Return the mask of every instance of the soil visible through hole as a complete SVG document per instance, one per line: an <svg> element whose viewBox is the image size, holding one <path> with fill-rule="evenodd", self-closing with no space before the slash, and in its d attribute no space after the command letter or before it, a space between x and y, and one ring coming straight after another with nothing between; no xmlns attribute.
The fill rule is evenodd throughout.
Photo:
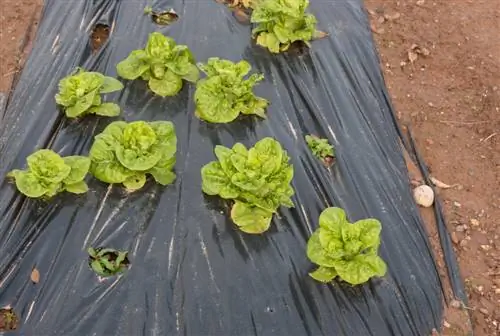
<svg viewBox="0 0 500 336"><path fill-rule="evenodd" d="M3 308L5 309L0 309L0 332L10 331L12 330L16 330L18 326L18 318L16 314L12 309L8 308L9 309Z"/></svg>
<svg viewBox="0 0 500 336"><path fill-rule="evenodd" d="M109 26L104 24L96 24L92 32L91 37L91 44L92 52L95 53L100 49L103 44L105 44L109 37Z"/></svg>

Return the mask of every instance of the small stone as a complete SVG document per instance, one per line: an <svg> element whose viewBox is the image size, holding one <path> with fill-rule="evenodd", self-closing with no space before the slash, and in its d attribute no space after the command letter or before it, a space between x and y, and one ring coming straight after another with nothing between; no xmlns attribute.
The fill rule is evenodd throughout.
<svg viewBox="0 0 500 336"><path fill-rule="evenodd" d="M454 308L458 309L462 307L462 303L460 301L456 300L452 300L450 303L450 306Z"/></svg>
<svg viewBox="0 0 500 336"><path fill-rule="evenodd" d="M463 232L467 229L466 225L458 225L457 227L456 225L455 231L458 232Z"/></svg>
<svg viewBox="0 0 500 336"><path fill-rule="evenodd" d="M485 308L480 308L479 311L484 315L488 315L489 313L487 309Z"/></svg>
<svg viewBox="0 0 500 336"><path fill-rule="evenodd" d="M482 291L483 293L484 287L480 285L476 287L477 291L481 293Z"/></svg>
<svg viewBox="0 0 500 336"><path fill-rule="evenodd" d="M451 235L451 239L454 244L459 244L459 240L456 233L454 232L452 232Z"/></svg>
<svg viewBox="0 0 500 336"><path fill-rule="evenodd" d="M413 194L416 203L421 206L426 207L431 207L434 202L434 193L431 187L430 187L426 185L422 185L415 188L414 187Z"/></svg>
<svg viewBox="0 0 500 336"><path fill-rule="evenodd" d="M479 226L479 221L476 219L471 219L470 222L472 226L477 226L475 227Z"/></svg>
<svg viewBox="0 0 500 336"><path fill-rule="evenodd" d="M461 206L462 205L458 202L454 201L453 204L455 207L460 208Z"/></svg>
<svg viewBox="0 0 500 336"><path fill-rule="evenodd" d="M465 247L468 243L469 242L465 239L461 241L460 244L461 247Z"/></svg>
<svg viewBox="0 0 500 336"><path fill-rule="evenodd" d="M445 320L443 320L443 326L446 328L450 328L451 326L451 324Z"/></svg>
<svg viewBox="0 0 500 336"><path fill-rule="evenodd" d="M495 294L500 294L500 288L496 288L495 290Z"/></svg>
<svg viewBox="0 0 500 336"><path fill-rule="evenodd" d="M489 245L480 245L481 249L484 249L482 250L487 251L491 249L491 246Z"/></svg>

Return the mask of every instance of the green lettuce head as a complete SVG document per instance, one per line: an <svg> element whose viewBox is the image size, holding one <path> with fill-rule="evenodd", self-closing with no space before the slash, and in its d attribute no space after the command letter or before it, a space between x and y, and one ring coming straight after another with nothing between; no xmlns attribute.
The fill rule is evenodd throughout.
<svg viewBox="0 0 500 336"><path fill-rule="evenodd" d="M98 179L107 183L122 183L128 190L132 191L142 188L146 181L146 174L150 174L160 185L168 185L174 181L175 175L172 171L176 161L175 157L177 140L173 123L166 121L156 121L152 122L138 121L128 123L121 121L116 121L107 126L103 132L95 137L95 141L90 150L90 158L92 162L90 172Z"/></svg>
<svg viewBox="0 0 500 336"><path fill-rule="evenodd" d="M102 116L114 117L120 115L120 108L117 104L102 102L101 94L114 92L123 89L123 85L120 81L97 72L88 72L79 68L75 74L63 78L59 83L59 92L55 97L57 104L62 106L67 117L72 118L83 116L87 114L94 114Z"/></svg>
<svg viewBox="0 0 500 336"><path fill-rule="evenodd" d="M186 45L177 45L173 39L157 32L150 33L146 48L132 51L128 57L117 65L117 72L120 77L130 80L135 80L139 77L148 82L149 88L156 94L163 97L176 95L183 87L182 79L191 82L196 82L199 77L199 71L195 64L194 57Z"/></svg>
<svg viewBox="0 0 500 336"><path fill-rule="evenodd" d="M387 269L386 264L377 254L380 243L381 223L375 219L363 219L352 224L348 222L344 210L340 208L332 207L324 210L319 217L319 227L310 238L307 245L307 256L314 264L320 265L318 269L309 275L320 282L331 282L337 275L343 280L353 285L361 284L376 276L385 276Z"/></svg>
<svg viewBox="0 0 500 336"><path fill-rule="evenodd" d="M48 149L43 149L34 153L27 157L27 162L28 168L25 170L13 170L7 176L15 179L16 187L20 192L29 197L36 198L45 197L50 198L61 192L66 191L77 194L85 193L88 189L84 179L89 169L90 163L90 159L82 156L69 156L63 158L53 151Z"/></svg>
<svg viewBox="0 0 500 336"><path fill-rule="evenodd" d="M200 119L214 123L227 123L236 119L241 114L254 114L264 118L265 116L264 111L268 104L267 100L255 96L253 92L253 88L257 83L263 79L262 75L254 74L250 75L246 80L245 77L250 71L251 67L249 63L245 61L234 63L228 60L222 60L218 58L210 58L206 64L198 64L198 67L207 74L206 78L202 79L198 82L195 94L196 114Z"/></svg>
<svg viewBox="0 0 500 336"><path fill-rule="evenodd" d="M302 41L306 43L314 38L317 32L315 28L317 21L314 15L305 12L309 4L309 0L263 0L258 2L253 11L251 17L251 22L257 24L252 33L256 39L257 44L267 48L273 53L277 53L287 50L294 41Z"/></svg>
<svg viewBox="0 0 500 336"><path fill-rule="evenodd" d="M231 199L235 201L231 213L231 217L235 224L244 232L254 234L265 232L270 226L272 216L280 206L293 207L292 196L294 191L290 184L293 177L293 166L288 162L289 158L279 142L271 138L264 138L256 143L253 148L247 149L242 143L237 143L231 148L216 145L215 154L218 160L209 163L203 167L201 171L203 192L209 195L217 195L224 199Z"/></svg>

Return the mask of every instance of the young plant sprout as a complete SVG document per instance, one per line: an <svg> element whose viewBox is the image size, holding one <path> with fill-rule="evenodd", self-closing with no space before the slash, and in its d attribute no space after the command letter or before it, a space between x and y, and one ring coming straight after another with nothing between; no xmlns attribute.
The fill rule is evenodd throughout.
<svg viewBox="0 0 500 336"><path fill-rule="evenodd" d="M252 234L258 234L267 231L270 226L273 215L281 205L288 207L294 207L291 197L295 192L290 184L293 177L293 167L289 162L289 157L278 141L271 138L264 138L256 143L253 148L248 149L241 143L235 144L232 149L221 146L216 146L215 151L218 161L211 162L203 167L201 171L203 192L209 195L217 195L224 199L230 199L235 201L231 211L231 217L234 223L244 232Z"/></svg>
<svg viewBox="0 0 500 336"><path fill-rule="evenodd" d="M173 39L158 32L150 33L146 48L132 51L126 59L118 63L117 68L117 72L120 77L130 80L135 80L139 77L148 82L149 88L156 94L163 97L176 95L182 88L184 80L191 82L196 82L199 77L199 71L195 64L195 59L186 45L177 45Z"/></svg>
<svg viewBox="0 0 500 336"><path fill-rule="evenodd" d="M175 175L172 171L176 161L175 157L177 140L173 123L166 121L156 121L152 122L138 121L128 123L123 121L117 121L108 125L101 134L96 136L89 155L91 162L90 171L98 180L108 183L122 183L130 191L134 191L143 187L146 181L146 174L152 175L156 182L162 185L171 184L175 179Z"/></svg>
<svg viewBox="0 0 500 336"><path fill-rule="evenodd" d="M123 84L116 79L104 75L98 72L88 72L79 67L75 73L62 79L59 83L59 92L55 97L57 104L62 106L67 117L72 118L80 117L89 114L94 114L102 116L114 117L120 115L120 108L117 104L108 102L102 102L101 94L114 92L123 89Z"/></svg>
<svg viewBox="0 0 500 336"><path fill-rule="evenodd" d="M121 273L126 270L129 264L128 257L127 259L128 252L124 251L118 251L114 249L110 248L101 248L95 249L91 247L87 249L89 256L89 264L93 271L98 275L104 277L112 276L116 274Z"/></svg>
<svg viewBox="0 0 500 336"><path fill-rule="evenodd" d="M309 0L260 0L251 4L253 11L251 17L251 22L257 24L252 32L257 44L266 48L273 53L277 53L288 50L293 43L300 40L309 46L309 41L324 37L328 34L316 30L317 21L314 15L305 12L309 4Z"/></svg>
<svg viewBox="0 0 500 336"><path fill-rule="evenodd" d="M314 156L325 163L325 165L330 166L333 162L335 155L334 147L328 142L328 139L324 139L313 135L306 135L305 138L307 144Z"/></svg>
<svg viewBox="0 0 500 336"><path fill-rule="evenodd" d="M312 235L307 244L307 257L320 267L309 275L319 282L331 282L336 276L353 285L361 284L376 276L385 276L387 269L385 262L377 255L380 242L381 223L377 220L372 218L360 220L352 224L348 222L344 210L336 207L331 207L324 210L319 217L319 227Z"/></svg>
<svg viewBox="0 0 500 336"><path fill-rule="evenodd" d="M227 123L233 121L241 114L249 115L254 114L259 116L265 119L265 109L268 104L268 100L254 96L253 88L257 83L263 79L263 75L253 74L245 79L245 77L250 71L251 67L249 63L245 61L234 63L228 60L222 60L218 58L210 58L206 64L199 63L198 66L207 76L198 82L194 98L196 105L196 115L203 120L214 123Z"/></svg>
<svg viewBox="0 0 500 336"><path fill-rule="evenodd" d="M17 189L23 194L32 198L38 198L43 197L48 198L52 197L61 192L66 191L77 194L87 193L88 187L84 180L90 165L90 159L82 156L72 156L62 157L54 151L47 149L41 149L27 157L27 170L22 170L14 169L6 175L15 179Z"/></svg>

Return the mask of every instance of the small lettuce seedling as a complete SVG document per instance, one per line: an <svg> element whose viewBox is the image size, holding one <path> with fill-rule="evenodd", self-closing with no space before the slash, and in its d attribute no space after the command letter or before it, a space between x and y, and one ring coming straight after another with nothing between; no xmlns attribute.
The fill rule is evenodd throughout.
<svg viewBox="0 0 500 336"><path fill-rule="evenodd" d="M104 277L112 276L116 274L121 273L126 270L129 264L128 257L127 259L128 252L124 251L118 251L114 249L110 248L101 248L95 249L91 247L87 249L89 256L89 264L93 271L98 275Z"/></svg>
<svg viewBox="0 0 500 336"><path fill-rule="evenodd" d="M108 183L122 183L130 191L134 191L143 187L146 181L146 174L152 175L156 182L162 185L172 184L176 176L172 171L176 161L175 157L177 140L173 123L166 121L156 121L152 122L138 121L128 123L121 121L117 121L108 125L101 134L97 135L90 151L91 166L90 171L98 180Z"/></svg>
<svg viewBox="0 0 500 336"><path fill-rule="evenodd" d="M102 102L101 94L114 92L123 89L123 84L116 79L109 77L97 72L88 72L79 67L75 73L62 79L59 83L59 92L55 97L57 104L62 106L67 117L72 118L80 117L89 114L94 114L102 116L114 117L120 115L120 108L116 103Z"/></svg>
<svg viewBox="0 0 500 336"><path fill-rule="evenodd" d="M320 267L309 275L319 282L331 282L337 275L343 280L353 285L365 283L374 276L385 276L387 268L385 262L376 254L380 243L381 223L375 219L363 219L352 224L348 222L344 210L336 207L331 207L324 210L319 217L319 227L312 235L307 244L307 257Z"/></svg>
<svg viewBox="0 0 500 336"><path fill-rule="evenodd" d="M293 177L293 167L289 162L289 157L278 141L271 138L264 138L256 143L253 148L248 149L241 143L235 144L232 149L221 146L216 146L215 151L218 161L211 162L201 168L202 184L202 191L209 195L217 195L224 199L230 199L235 201L231 211L231 217L234 223L245 233L256 234L267 231L270 226L272 216L280 206L293 207L292 196L294 191L290 184Z"/></svg>
<svg viewBox="0 0 500 336"><path fill-rule="evenodd" d="M88 187L84 180L90 165L90 159L82 156L68 156L63 158L53 151L48 149L39 150L27 157L27 162L28 168L25 170L13 170L6 175L15 179L17 189L26 196L34 198L44 197L48 198L52 197L61 192L66 191L77 194L87 193Z"/></svg>
<svg viewBox="0 0 500 336"><path fill-rule="evenodd" d="M248 115L255 114L265 119L264 111L268 104L268 100L254 96L253 88L257 83L263 79L263 75L257 74L252 74L245 80L245 76L250 72L251 68L250 64L245 61L234 63L228 60L222 60L218 58L210 58L206 64L199 63L198 66L208 76L198 82L194 98L196 105L196 115L203 120L214 123L227 123L236 119L240 113Z"/></svg>
<svg viewBox="0 0 500 336"><path fill-rule="evenodd" d="M183 84L182 79L191 82L196 82L199 77L199 71L195 64L195 59L186 45L177 45L173 39L165 36L157 32L150 33L145 49L135 50L131 52L127 58L117 64L117 72L120 77L130 80L135 80L139 77L148 82L149 88L156 94L163 97L176 95L182 88Z"/></svg>
<svg viewBox="0 0 500 336"><path fill-rule="evenodd" d="M335 155L334 148L328 141L328 139L320 138L313 135L306 135L305 139L308 146L311 151L315 157L323 161L328 167L333 162Z"/></svg>
<svg viewBox="0 0 500 336"><path fill-rule="evenodd" d="M253 11L251 17L251 22L257 24L252 33L256 40L257 44L269 49L272 53L278 53L287 50L293 42L301 41L309 45L309 41L315 38L320 38L326 36L326 34L315 29L317 21L314 15L305 12L309 4L309 0L263 0L252 5Z"/></svg>

